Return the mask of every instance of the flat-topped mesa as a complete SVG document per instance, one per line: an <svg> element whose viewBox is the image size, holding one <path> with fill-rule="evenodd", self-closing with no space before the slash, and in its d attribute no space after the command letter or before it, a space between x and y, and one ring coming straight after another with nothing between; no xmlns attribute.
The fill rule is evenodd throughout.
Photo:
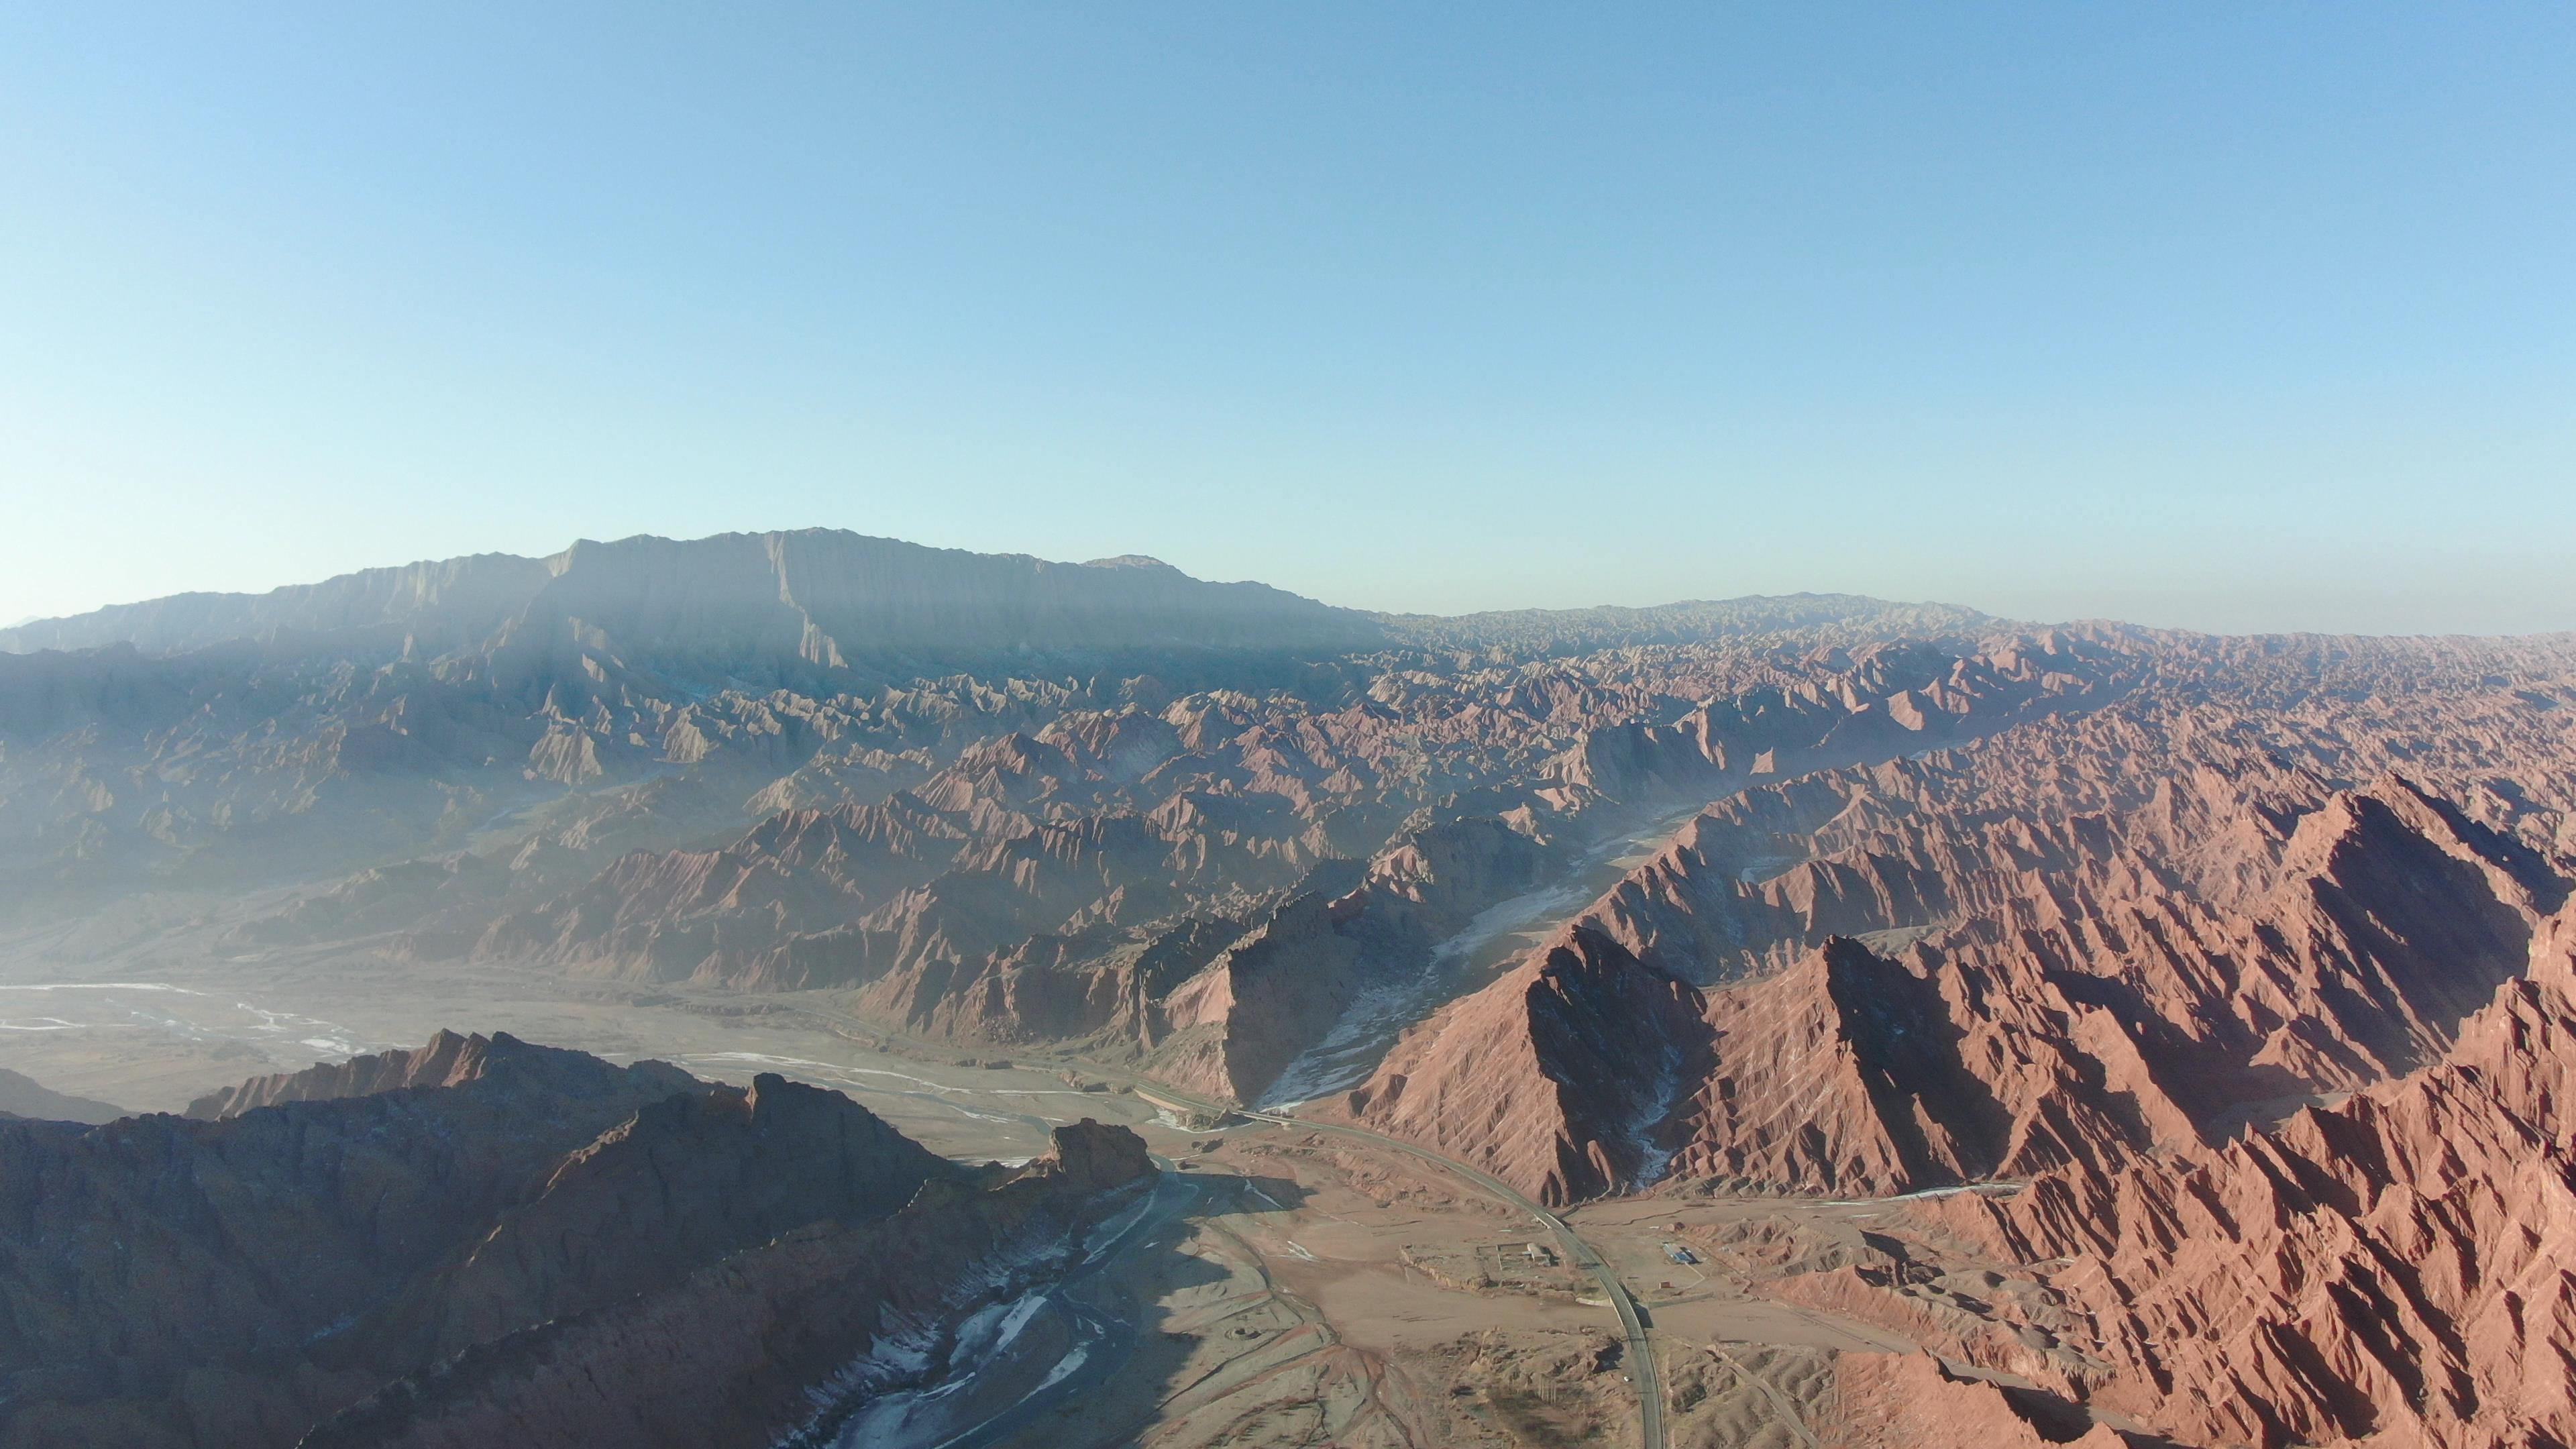
<svg viewBox="0 0 2576 1449"><path fill-rule="evenodd" d="M304 1441L308 1449L450 1449L496 1442L684 1449L761 1449L783 1443L873 1442L857 1424L881 1399L940 1398L942 1379L986 1369L990 1337L959 1333L962 1325L1003 1315L1041 1335L1060 1332L1048 1296L1032 1290L1087 1263L1095 1232L1134 1202L1133 1186L1153 1173L1140 1139L1126 1129L1087 1123L1057 1129L1056 1149L1015 1173L932 1177L900 1210L859 1221L818 1224L699 1267L683 1279L518 1331L397 1382L325 1423Z"/></svg>

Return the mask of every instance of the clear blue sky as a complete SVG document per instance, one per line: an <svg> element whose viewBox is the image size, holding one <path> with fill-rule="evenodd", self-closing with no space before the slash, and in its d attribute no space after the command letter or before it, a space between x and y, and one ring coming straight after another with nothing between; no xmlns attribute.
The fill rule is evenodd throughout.
<svg viewBox="0 0 2576 1449"><path fill-rule="evenodd" d="M0 15L0 622L188 588L261 589L366 565L481 550L549 552L576 538L816 525L1069 559L1135 551L1361 606L1445 611L1827 589L2216 628L2519 629L2576 627L2576 18L2566 4L2049 4L2021 6L777 5L15 5Z"/></svg>

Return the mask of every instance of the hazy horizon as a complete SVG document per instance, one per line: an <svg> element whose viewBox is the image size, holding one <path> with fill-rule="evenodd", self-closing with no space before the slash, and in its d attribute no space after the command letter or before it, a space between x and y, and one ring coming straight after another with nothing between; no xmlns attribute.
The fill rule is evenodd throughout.
<svg viewBox="0 0 2576 1449"><path fill-rule="evenodd" d="M832 526L939 546L1075 559L1134 552L1355 607L1427 614L1820 591L1951 601L2019 619L2108 618L2196 629L2506 633L2576 627L2562 540L2576 534L2575 20L2564 11L2398 12L2309 5L2222 12L2008 5L1895 14L1855 7L1602 16L1551 11L894 10L741 18L665 10L269 11L256 18L28 10L0 22L0 177L14 203L0 238L0 461L0 618L51 617L184 591L259 591L415 558L556 551L572 539Z"/></svg>
<svg viewBox="0 0 2576 1449"><path fill-rule="evenodd" d="M1437 618L1536 610L1578 611L1597 608L1648 610L1663 606L1724 602L1755 597L1854 596L1897 605L1944 605L1974 610L2005 622L2045 626L2109 622L2219 634L2277 634L2311 633L2377 636L2437 636L2502 637L2569 632L2566 628L2540 628L2524 630L2207 629L2104 614L2075 614L2047 617L2022 616L1982 606L1976 600L1928 597L1899 597L1859 590L1793 589L1741 594L1699 594L1641 601L1609 600L1555 604L1498 604L1474 609L1444 610L1375 609L1326 596L1289 589L1319 603L1386 615ZM291 588L358 573L449 561L470 555L452 555L444 559L407 559L397 563L361 565L312 579L294 580L278 588ZM193 593L254 596L275 590L178 591L110 602L101 609L141 603ZM544 559L564 552L576 544L623 541L587 539L568 540L562 548L524 553L507 550L474 550L475 554ZM1062 563L1094 563L1141 555L1101 555L1088 559L1053 558L1027 549L992 552ZM68 615L28 614L0 623L0 631L95 611L81 610ZM1154 559L1205 581L1221 583L1251 582L1283 587L1274 580L1258 578L1230 579L1198 574L1169 559ZM724 530L728 534L804 531L788 530ZM627 535L673 541L664 535Z"/></svg>
<svg viewBox="0 0 2576 1449"><path fill-rule="evenodd" d="M1511 1445L2576 1445L2576 570L2576 8L2327 4L1563 5L345 5L10 8L0 29L0 731L0 1449L942 1449L1491 1449Z"/></svg>

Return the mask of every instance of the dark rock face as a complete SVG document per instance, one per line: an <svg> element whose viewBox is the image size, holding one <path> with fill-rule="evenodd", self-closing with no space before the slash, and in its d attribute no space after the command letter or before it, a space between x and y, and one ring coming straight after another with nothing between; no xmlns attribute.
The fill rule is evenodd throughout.
<svg viewBox="0 0 2576 1449"><path fill-rule="evenodd" d="M74 1135L0 1123L0 1288L11 1394L0 1414L0 1443L285 1444L323 1412L367 1391L398 1366L370 1362L351 1337L368 1314L463 1250L509 1210L538 1196L558 1162L672 1090L665 1073L632 1073L572 1054L574 1069L545 1057L526 1075L502 1067L451 1087L287 1103L217 1123L162 1116L130 1118Z"/></svg>
<svg viewBox="0 0 2576 1449"><path fill-rule="evenodd" d="M632 854L577 890L496 920L474 947L485 958L541 961L579 972L750 987L853 987L862 1011L919 1032L982 1041L1093 1039L1197 1090L1254 1101L1372 985L1418 968L1483 910L1546 884L1573 864L1596 816L1720 793L1776 772L1970 738L2086 702L2096 686L2018 659L2006 666L1931 649L1876 650L1830 662L1825 681L1736 692L1686 708L1673 727L1598 724L1640 703L1626 690L1556 696L1508 674L1465 694L1419 680L1328 712L1229 694L1178 701L1161 711L1078 712L971 747L922 782L865 805L777 814L722 850ZM1481 785L1427 796L1415 757L1439 736L1454 772ZM1903 703L1910 726L1880 719Z"/></svg>
<svg viewBox="0 0 2576 1449"><path fill-rule="evenodd" d="M970 1179L841 1096L763 1075L749 1092L701 1084L659 1063L619 1069L578 1053L445 1033L423 1048L253 1083L199 1105L212 1121L155 1115L84 1130L71 1124L0 1121L0 1445L291 1445L318 1421L386 1387L545 1324L580 1320L644 1296L669 1295L723 1263L702 1291L744 1293L739 1312L794 1314L771 1295L818 1272L897 1285L911 1262L867 1266L888 1241L876 1231L933 1188L971 1211L927 1214L905 1229L915 1250L961 1274L1012 1225L997 1221L944 1241L984 1197ZM1085 1125L1016 1190L1070 1224L1094 1197L1151 1170L1132 1134ZM760 1261L779 1242L793 1243L795 1268Z"/></svg>
<svg viewBox="0 0 2576 1449"><path fill-rule="evenodd" d="M579 545L552 560L477 559L375 572L255 599L174 599L0 634L0 681L0 910L65 913L148 886L292 886L220 927L226 950L360 942L387 969L449 957L705 990L832 989L867 1019L961 1045L1047 1042L1237 1101L1315 1090L1337 1032L1483 946L1471 990L1407 1036L1334 1111L1480 1164L1557 1203L1677 1180L1733 1191L1877 1195L2003 1176L2033 1183L2009 1208L1962 1199L1943 1211L2092 1315L2083 1345L2031 1355L2051 1394L2118 1407L2187 1439L2564 1443L2564 1365L2563 987L2542 980L2576 885L2576 639L2215 638L2106 624L2034 629L1954 609L1822 596L1443 620L1372 618L1131 558L1068 566L815 533ZM423 1048L237 1086L174 1118L0 1124L0 1442L278 1443L333 1414L327 1442L478 1443L595 1432L620 1443L768 1443L816 1381L995 1290L974 1264L1034 1264L1147 1168L1133 1139L1091 1128L1007 1183L965 1179L834 1099L767 1078L747 1095L511 1041L443 1036ZM1854 1434L1980 1423L2008 1443L2026 1400L1928 1359L1855 1368L1889 1403Z"/></svg>
<svg viewBox="0 0 2576 1449"><path fill-rule="evenodd" d="M0 631L0 652L68 651L127 645L147 655L185 652L232 641L390 639L398 650L405 636L453 649L490 635L552 577L547 561L492 554L361 571L316 584L283 588L264 595L194 593L111 607L68 618L35 621Z"/></svg>
<svg viewBox="0 0 2576 1449"><path fill-rule="evenodd" d="M1150 1177L1155 1171L1141 1138L1127 1129L1103 1125L1086 1117L1073 1125L1054 1129L1051 1151L1027 1165L1018 1175L1023 1179L1051 1178L1077 1194L1111 1190Z"/></svg>
<svg viewBox="0 0 2576 1449"><path fill-rule="evenodd" d="M675 1283L492 1340L387 1388L322 1425L303 1441L307 1449L458 1449L501 1442L718 1449L823 1441L837 1415L888 1388L916 1386L877 1367L871 1354L891 1344L940 1361L955 1324L980 1307L1004 1301L1067 1266L1079 1235L1154 1173L1140 1138L1087 1121L1057 1130L1054 1150L999 1184L980 1190L933 1178L903 1210L864 1222L830 1222L724 1258Z"/></svg>
<svg viewBox="0 0 2576 1449"><path fill-rule="evenodd" d="M654 1060L619 1069L583 1053L528 1044L506 1033L466 1036L442 1029L423 1048L362 1055L296 1072L253 1078L191 1102L184 1116L212 1121L287 1102L332 1101L410 1089L457 1087L492 1077L510 1084L512 1090L568 1099L650 1100L654 1094L686 1091L699 1085L684 1072Z"/></svg>

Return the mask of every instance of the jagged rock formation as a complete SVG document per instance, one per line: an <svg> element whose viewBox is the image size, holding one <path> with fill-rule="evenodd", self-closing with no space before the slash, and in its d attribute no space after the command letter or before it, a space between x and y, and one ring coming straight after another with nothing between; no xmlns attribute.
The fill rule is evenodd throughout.
<svg viewBox="0 0 2576 1449"><path fill-rule="evenodd" d="M2069 1443L2080 1449L2127 1449L2134 1441L2104 1424L2073 1424L2019 1391L1985 1379L1957 1373L1931 1354L1844 1354L1836 1362L1834 1394L1817 1437L1834 1449L1873 1449L1902 1445L1914 1449L2040 1449Z"/></svg>
<svg viewBox="0 0 2576 1449"><path fill-rule="evenodd" d="M706 991L833 990L852 1014L953 1043L1063 1045L1216 1097L1281 1103L1361 1085L1325 1108L1482 1164L1551 1202L1648 1187L1867 1196L1999 1177L2033 1184L2009 1205L1959 1198L1924 1213L2050 1281L2047 1322L1914 1307L1960 1356L1853 1363L1842 1433L2064 1438L2077 1400L2199 1442L2396 1437L2443 1445L2564 1439L2562 985L2531 963L2565 951L2576 866L2576 639L2217 638L2104 624L2035 629L1951 608L1822 596L1452 619L1376 618L1128 558L1069 566L809 533L580 545L549 561L485 557L367 573L254 599L178 598L0 633L0 689L0 905L66 915L148 888L224 906L167 941L235 953L336 946L393 970L444 957ZM1125 1143L1077 1133L1057 1166L1004 1185L961 1177L827 1099L767 1079L748 1095L491 1038L430 1045L228 1089L175 1118L0 1125L1 1359L0 1442L270 1443L345 1409L320 1442L477 1443L585 1422L633 1443L774 1438L802 1390L1043 1270L1095 1190L1142 1174ZM1855 1267L1808 1275L1795 1292L1860 1313L1882 1288ZM1440 1007L1373 1067L1348 1041Z"/></svg>
<svg viewBox="0 0 2576 1449"><path fill-rule="evenodd" d="M760 1076L749 1091L705 1085L657 1062L618 1068L581 1054L444 1032L423 1048L251 1083L198 1105L206 1121L155 1115L95 1127L15 1121L0 1124L0 1445L280 1445L383 1388L542 1325L576 1322L649 1294L687 1296L691 1275L710 1269L738 1312L792 1312L757 1287L783 1234L805 1262L815 1239L891 1220L933 1185L967 1216L982 1211L976 1177L924 1151L841 1095ZM1083 1198L1142 1167L1142 1144L1082 1141L1042 1205L1060 1225L1080 1219ZM939 1240L958 1215L941 1214L914 1230L914 1245L955 1273L972 1272L986 1239ZM826 1258L835 1271L856 1272L863 1244ZM773 1436L796 1422L783 1412L757 1425ZM912 1264L900 1259L877 1270L898 1281Z"/></svg>
<svg viewBox="0 0 2576 1449"><path fill-rule="evenodd" d="M1371 1081L1347 1094L1348 1114L1371 1126L1479 1164L1544 1202L1561 1203L1598 1195L1625 1181L1652 1178L1655 1148L1637 1137L1630 1124L1659 1122L1685 1078L1703 1064L1692 1055L1700 1000L1685 984L1639 969L1623 950L1595 931L1575 926L1491 986L1454 1005L1403 1041Z"/></svg>
<svg viewBox="0 0 2576 1449"><path fill-rule="evenodd" d="M0 872L43 884L13 899L68 904L136 884L308 878L314 885L225 933L226 950L356 939L426 957L465 955L625 979L743 988L847 988L860 1012L916 1033L980 1042L1072 1041L1227 1096L1263 1096L1366 995L1418 977L1483 910L1546 885L1625 822L1797 769L1895 756L2116 695L2136 660L2110 647L2058 639L1993 658L1969 639L1890 637L1979 617L1830 597L1681 610L1659 627L1699 641L1566 659L1510 628L1386 626L1416 646L1299 663L1213 619L1230 609L1132 561L1057 581L1130 601L1189 647L1056 657L1149 662L1154 672L1051 679L902 675L933 655L851 654L849 639L899 640L913 615L878 597L883 581L993 575L989 619L946 618L955 660L980 660L977 629L1018 630L1017 561L963 560L833 535L576 547L517 612L471 643L497 566L348 582L205 613L205 628L243 636L188 652L0 655L0 837ZM1116 609L1042 608L1077 634ZM144 638L141 614L84 624ZM1314 650L1377 640L1315 634ZM648 563L682 582L647 590Z"/></svg>
<svg viewBox="0 0 2576 1449"><path fill-rule="evenodd" d="M19 1073L0 1068L0 1117L5 1117L96 1124L108 1122L130 1114L112 1104L53 1091Z"/></svg>
<svg viewBox="0 0 2576 1449"><path fill-rule="evenodd" d="M1424 647L1551 654L1652 645L1686 645L1729 636L1770 635L1842 622L1859 614L1886 611L1889 622L1917 638L1981 634L2005 622L1972 610L1941 604L1889 604L1856 596L1804 594L1689 601L1645 608L1602 606L1590 608L1502 610L1459 616L1397 615L1384 622L1404 640Z"/></svg>
<svg viewBox="0 0 2576 1449"><path fill-rule="evenodd" d="M2567 1442L2576 1432L2576 1155L2571 1155L2570 1074L2576 1071L2576 1001L2565 947L2576 942L2576 913L2540 945L2533 978L2505 983L2492 1004L2465 1023L2447 1060L2208 1151L2147 1159L2108 1174L2072 1165L2045 1173L2014 1199L1949 1201L1937 1213L1951 1227L2034 1269L2068 1307L2065 1348L2080 1356L2054 1387L2191 1442L2275 1445L2359 1441L2456 1446Z"/></svg>
<svg viewBox="0 0 2576 1449"><path fill-rule="evenodd" d="M470 645L376 647L358 624L291 625L283 599L220 625L257 636L190 652L0 655L0 875L45 885L9 897L39 907L145 881L210 885L250 871L311 884L225 935L232 950L333 941L703 987L846 989L857 1012L913 1033L979 1043L1066 1042L1247 1100L1275 1092L1363 998L1418 978L1481 912L1561 880L1599 843L1672 806L1721 801L1589 914L1594 928L1653 972L1704 991L1786 972L1839 934L1923 980L1985 981L1971 995L2037 1000L2047 1029L2000 1024L2030 1068L1992 1107L1920 1088L1852 1117L1858 1137L1793 1164L1756 1138L1693 1158L1686 1126L1625 1121L1661 1092L1602 1107L1621 1130L1570 1138L1617 1183L1669 1149L1688 1171L1844 1191L2042 1162L2110 1130L2114 1152L2204 1129L2241 1103L2373 1080L2426 1058L2512 950L2510 921L2488 917L2464 980L2426 973L2433 943L2372 945L2366 921L2328 900L2300 906L2288 826L2393 771L2466 821L2504 830L2536 859L2567 854L2568 803L2541 767L2567 753L2568 641L2227 640L2108 626L2026 631L1962 612L1822 596L1690 606L1640 615L1389 621L1286 661L1204 619L1233 613L1151 570L976 561L830 534L576 547L510 618ZM917 675L1047 613L1074 636L1133 604L1191 647L1059 654L1091 673ZM998 602L953 626L957 654L850 651L927 624L904 590L990 574ZM441 620L466 583L429 578L351 584L335 618ZM1709 1007L1801 1021L1828 986L1814 970L1761 1001ZM2143 974L2111 959L2170 933L2200 967ZM2100 1087L2109 1019L2145 1031L2164 1019ZM1100 596L1083 610L1006 582L1030 571ZM2240 957L2287 998L2226 1005ZM2312 913L2327 917L2319 962L2275 961L2269 931L2299 958ZM2149 1078L2185 1059L2206 1100L2176 1100ZM1587 650L1631 626L1674 642ZM2238 1022L2219 1042L2186 1019L2204 1009ZM1698 1049L1659 1028L1649 1061ZM2190 999L2156 1002L2178 973Z"/></svg>
<svg viewBox="0 0 2576 1449"><path fill-rule="evenodd" d="M580 890L497 921L476 944L479 955L629 977L757 987L852 986L861 1010L910 1030L987 1041L1088 1039L1114 1044L1182 1083L1247 1100L1258 1096L1372 984L1415 968L1485 908L1546 883L1593 827L1629 806L1705 798L1769 774L1854 759L1881 759L2086 702L2095 687L2073 674L1907 646L1815 660L1822 681L1744 691L1678 710L1671 725L1594 724L1635 710L1633 686L1592 700L1511 678L1508 708L1410 677L1333 713L1227 695L1061 716L1043 729L977 744L925 781L870 804L780 813L720 850L631 855ZM1493 783L1422 799L1426 751L1446 769Z"/></svg>
<svg viewBox="0 0 2576 1449"><path fill-rule="evenodd" d="M467 1036L442 1029L421 1048L360 1055L294 1072L253 1078L192 1101L184 1116L212 1121L283 1103L331 1101L412 1089L459 1087L488 1078L500 1078L519 1088L584 1099L598 1094L610 1078L597 1060L587 1054L528 1044L506 1033ZM667 1064L645 1060L621 1071L635 1082L636 1101L695 1087L694 1079Z"/></svg>
<svg viewBox="0 0 2576 1449"><path fill-rule="evenodd" d="M1671 1176L1772 1190L1873 1194L2077 1164L2103 1171L2144 1152L2201 1146L2253 1116L2402 1074L2442 1055L2462 1019L2523 964L2534 929L2569 893L2569 765L2576 753L2562 710L2482 682L2409 699L2413 719L2364 718L2341 700L2312 705L2306 760L2261 736L2285 721L2240 714L2197 681L2189 691L2143 688L2097 713L2035 719L1974 746L1760 786L1713 806L1543 950L1398 1050L1344 1108L1364 1120L1459 1152L1559 1201ZM2415 774L2338 777L2402 761Z"/></svg>
<svg viewBox="0 0 2576 1449"><path fill-rule="evenodd" d="M948 1369L956 1324L979 1309L1005 1302L1062 1267L1078 1231L1097 1214L1100 1198L1149 1177L1153 1170L1134 1134L1086 1122L1057 1130L1054 1149L1003 1183L979 1192L936 1179L900 1212L869 1222L823 1225L700 1269L685 1280L591 1312L548 1320L452 1358L430 1372L397 1383L321 1426L303 1441L307 1449L461 1449L501 1442L706 1449L824 1441L830 1427L877 1394L918 1384L928 1371L889 1369L902 1356L875 1352L899 1346Z"/></svg>

